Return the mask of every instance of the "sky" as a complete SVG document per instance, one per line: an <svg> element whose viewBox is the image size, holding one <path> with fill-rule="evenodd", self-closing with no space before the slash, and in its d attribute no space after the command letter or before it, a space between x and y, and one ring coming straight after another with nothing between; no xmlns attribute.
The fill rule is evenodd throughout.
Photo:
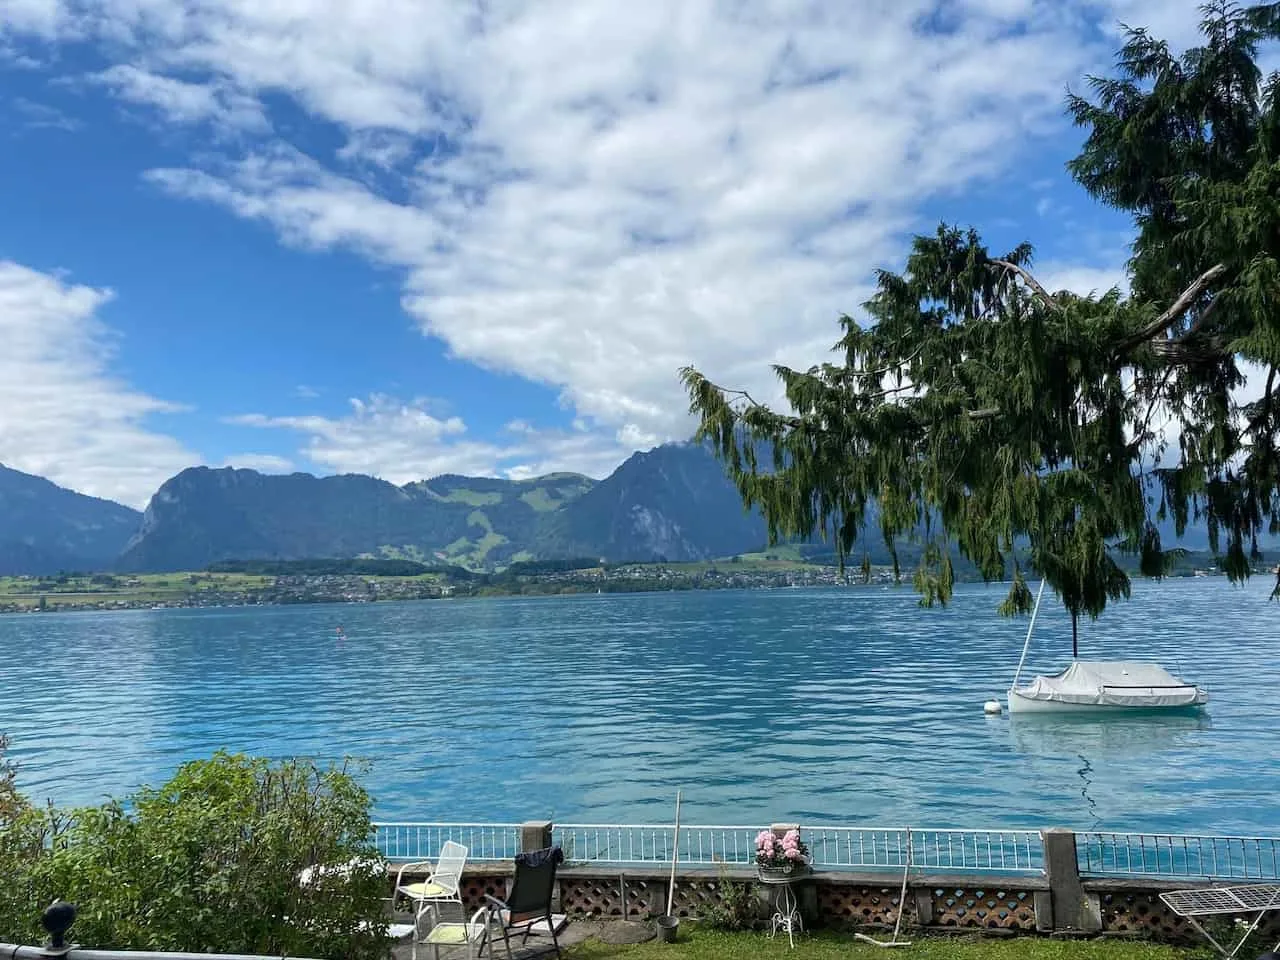
<svg viewBox="0 0 1280 960"><path fill-rule="evenodd" d="M369 473L399 484L448 472L521 478L564 469L602 478L634 451L689 436L694 426L676 372L691 363L717 381L777 401L771 363L805 367L827 359L842 312L857 316L878 267L899 268L911 237L946 222L976 226L997 250L1032 241L1039 275L1051 289L1104 290L1120 279L1132 231L1127 219L1092 202L1063 169L1083 140L1064 115L1064 94L1111 64L1122 22L1147 26L1179 47L1195 41L1199 12L1188 0L500 0L0 0L0 463L140 508L167 477L198 463L278 472Z"/></svg>

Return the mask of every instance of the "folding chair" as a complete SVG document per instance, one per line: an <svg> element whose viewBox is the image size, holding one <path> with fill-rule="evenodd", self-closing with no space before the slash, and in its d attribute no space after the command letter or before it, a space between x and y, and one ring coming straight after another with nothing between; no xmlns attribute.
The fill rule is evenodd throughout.
<svg viewBox="0 0 1280 960"><path fill-rule="evenodd" d="M557 957L561 955L556 929L565 923L564 915L553 915L551 910L556 884L557 868L564 858L561 848L556 846L515 856L515 870L511 888L505 901L486 894L486 899L500 924L508 958L511 960L510 932L523 932L522 947L531 933L550 932Z"/></svg>

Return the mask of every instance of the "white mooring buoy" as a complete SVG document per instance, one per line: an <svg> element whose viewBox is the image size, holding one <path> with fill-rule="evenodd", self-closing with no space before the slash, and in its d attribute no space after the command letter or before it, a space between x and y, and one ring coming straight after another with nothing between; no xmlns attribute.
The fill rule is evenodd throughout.
<svg viewBox="0 0 1280 960"><path fill-rule="evenodd" d="M989 700L984 703L983 708L984 715L999 715L1002 711L1002 706L998 700Z"/></svg>

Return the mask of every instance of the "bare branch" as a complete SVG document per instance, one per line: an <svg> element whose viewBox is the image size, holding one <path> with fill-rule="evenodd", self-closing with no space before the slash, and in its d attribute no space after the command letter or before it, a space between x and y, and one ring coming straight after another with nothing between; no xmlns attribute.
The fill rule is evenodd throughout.
<svg viewBox="0 0 1280 960"><path fill-rule="evenodd" d="M1160 378L1160 382L1155 388L1140 428L1134 431L1134 439L1125 449L1132 455L1140 450L1147 440L1151 424L1156 412L1166 400L1165 393L1175 369L1172 365L1165 368ZM1136 396L1137 381L1135 377L1134 383Z"/></svg>
<svg viewBox="0 0 1280 960"><path fill-rule="evenodd" d="M1170 339L1158 339L1151 342L1150 347L1156 355L1172 364L1188 365L1214 363L1224 358L1227 354L1226 341L1221 337L1199 337L1190 339L1186 336Z"/></svg>
<svg viewBox="0 0 1280 960"><path fill-rule="evenodd" d="M1271 364L1263 394L1260 400L1262 407L1259 413L1249 420L1244 432L1249 433L1254 431L1260 426L1265 424L1270 417L1272 408L1274 386L1279 368L1273 364Z"/></svg>
<svg viewBox="0 0 1280 960"><path fill-rule="evenodd" d="M726 405L732 406L736 401L741 401L746 405L747 411L735 411L734 415L740 417L751 410L761 410L776 417L781 422L793 429L802 425L802 419L775 413L766 405L756 400L745 390L738 390L722 387L710 381L706 381L709 386L724 396Z"/></svg>
<svg viewBox="0 0 1280 960"><path fill-rule="evenodd" d="M1221 296L1216 296L1196 318L1184 334L1176 338L1176 342L1185 342L1195 337L1205 326L1207 322L1212 316L1222 300Z"/></svg>
<svg viewBox="0 0 1280 960"><path fill-rule="evenodd" d="M1142 344L1163 333L1185 314L1211 283L1227 271L1226 265L1220 263L1208 269L1189 285L1171 306L1153 321L1121 342L1117 348L1117 352L1124 352Z"/></svg>
<svg viewBox="0 0 1280 960"><path fill-rule="evenodd" d="M1056 311L1061 311L1062 307L1030 273L1023 268L1009 261L993 258L990 262L1018 275L1037 295L1047 307Z"/></svg>
<svg viewBox="0 0 1280 960"><path fill-rule="evenodd" d="M921 343L915 350L905 357L894 361L879 368L871 369L848 369L843 372L843 377L847 379L862 378L878 378L898 371L916 359L924 349L925 343Z"/></svg>

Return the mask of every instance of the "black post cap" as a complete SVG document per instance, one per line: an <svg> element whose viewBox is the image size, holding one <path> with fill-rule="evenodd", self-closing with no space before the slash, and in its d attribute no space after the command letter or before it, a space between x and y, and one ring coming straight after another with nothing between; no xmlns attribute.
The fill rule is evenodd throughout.
<svg viewBox="0 0 1280 960"><path fill-rule="evenodd" d="M58 898L44 910L41 919L41 924L50 935L50 939L47 946L49 950L66 950L65 935L75 921L77 911L74 905Z"/></svg>

